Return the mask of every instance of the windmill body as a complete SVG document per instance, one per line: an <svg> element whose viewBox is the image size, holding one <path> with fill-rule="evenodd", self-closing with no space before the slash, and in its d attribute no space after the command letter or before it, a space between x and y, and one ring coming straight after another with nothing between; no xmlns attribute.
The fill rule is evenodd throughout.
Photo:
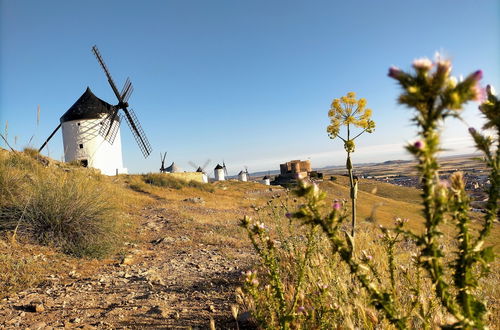
<svg viewBox="0 0 500 330"><path fill-rule="evenodd" d="M81 165L99 169L103 174L112 175L123 173L127 173L127 169L123 167L120 131L118 125L118 116L115 120L114 126L116 130L113 144L103 137L99 132L102 126L104 118L114 111L114 107L95 96L88 87L85 92L65 114L60 119L63 138L64 152L65 162L78 161Z"/></svg>
<svg viewBox="0 0 500 330"><path fill-rule="evenodd" d="M225 179L225 168L218 164L217 165L214 169L214 173L215 181L224 181Z"/></svg>
<svg viewBox="0 0 500 330"><path fill-rule="evenodd" d="M208 183L208 176L201 167L198 167L196 171L198 173L202 173L202 182L204 183Z"/></svg>
<svg viewBox="0 0 500 330"><path fill-rule="evenodd" d="M247 182L248 180L248 176L246 171L240 171L238 175L238 180L243 182Z"/></svg>
<svg viewBox="0 0 500 330"><path fill-rule="evenodd" d="M266 175L266 177L265 175L261 181L262 184L266 185L270 185L270 181L271 181L269 176Z"/></svg>

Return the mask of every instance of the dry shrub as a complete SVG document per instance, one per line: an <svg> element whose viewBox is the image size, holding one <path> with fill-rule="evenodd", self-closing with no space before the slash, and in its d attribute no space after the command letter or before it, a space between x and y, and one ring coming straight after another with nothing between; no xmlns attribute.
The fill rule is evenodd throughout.
<svg viewBox="0 0 500 330"><path fill-rule="evenodd" d="M110 201L110 196L100 176L84 169L67 172L56 169L48 169L41 166L29 156L19 153L3 155L0 159L0 184L0 196L2 200L0 204L0 231L12 231L16 234L24 236L38 243L59 248L66 253L77 256L101 257L111 252L117 241L115 233L116 225L116 214ZM26 172L26 165L30 166L31 172Z"/></svg>
<svg viewBox="0 0 500 330"><path fill-rule="evenodd" d="M208 184L203 183L192 180L190 182L171 176L158 173L151 173L143 175L143 180L145 183L160 187L167 188L175 189L179 190L185 187L189 187L208 192L213 192L214 188ZM136 186L136 188L141 188L140 186Z"/></svg>

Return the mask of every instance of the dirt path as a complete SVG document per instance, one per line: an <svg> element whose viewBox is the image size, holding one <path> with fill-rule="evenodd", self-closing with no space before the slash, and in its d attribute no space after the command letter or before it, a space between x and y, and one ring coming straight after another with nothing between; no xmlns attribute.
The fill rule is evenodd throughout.
<svg viewBox="0 0 500 330"><path fill-rule="evenodd" d="M214 319L218 328L230 329L236 327L231 315L231 304L235 302L234 291L239 282L241 271L248 267L253 257L251 250L246 247L226 247L215 244L203 244L199 237L202 232L212 230L210 224L201 223L191 224L190 220L167 208L165 201L159 201L140 212L141 224L138 228L139 242L128 244L128 253L121 261L102 265L90 273L77 269L66 276L49 276L42 286L21 292L0 302L0 328L19 328L44 329L64 327L89 329L100 328L209 328L210 318ZM228 257L227 248L231 250L238 258Z"/></svg>

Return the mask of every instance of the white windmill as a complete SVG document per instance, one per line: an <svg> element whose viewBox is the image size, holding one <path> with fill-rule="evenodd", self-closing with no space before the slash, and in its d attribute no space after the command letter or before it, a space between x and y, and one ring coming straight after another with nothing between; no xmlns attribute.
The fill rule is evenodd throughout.
<svg viewBox="0 0 500 330"><path fill-rule="evenodd" d="M238 175L238 180L244 182L250 181L250 176L248 170L248 169L245 165L245 171L240 171Z"/></svg>
<svg viewBox="0 0 500 330"><path fill-rule="evenodd" d="M217 164L217 165L214 169L214 173L215 181L224 181L225 179L225 167L224 167L219 164Z"/></svg>
<svg viewBox="0 0 500 330"><path fill-rule="evenodd" d="M88 87L81 97L63 115L60 119L60 123L39 149L40 152L60 128L62 128L65 162L77 161L83 166L97 168L104 174L111 175L127 172L127 168L123 168L120 131L120 122L124 116L144 156L148 157L152 149L136 116L132 109L128 109L128 100L133 90L133 87L128 77L121 92L119 92L96 46L92 46L92 50L105 73L112 89L118 100L118 104L114 106L96 97ZM123 110L123 116L119 111Z"/></svg>
<svg viewBox="0 0 500 330"><path fill-rule="evenodd" d="M207 159L203 166L199 166L194 163L195 162L189 161L189 164L195 169L197 173L202 173L202 179L203 183L208 183L209 181L209 177L207 171L205 170L211 160L209 159Z"/></svg>

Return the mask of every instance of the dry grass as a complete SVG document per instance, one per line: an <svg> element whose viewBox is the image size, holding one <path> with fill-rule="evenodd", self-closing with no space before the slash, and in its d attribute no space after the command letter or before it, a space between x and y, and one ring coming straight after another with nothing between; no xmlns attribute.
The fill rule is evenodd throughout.
<svg viewBox="0 0 500 330"><path fill-rule="evenodd" d="M69 172L52 165L32 150L21 153L11 153L1 152L0 157L0 230L41 244L58 248L62 251L77 256L101 257L111 253L120 242L119 232L123 232L123 223L119 221L117 200L120 194L116 194L115 187L105 178L94 171L81 168L72 168Z"/></svg>
<svg viewBox="0 0 500 330"><path fill-rule="evenodd" d="M266 235L274 242L276 258L279 262L279 275L283 284L285 300L288 308L293 308L294 319L291 323L291 327L321 328L336 328L340 323L348 328L373 329L389 329L393 328L380 312L376 311L371 305L369 296L352 277L345 263L341 262L337 255L333 255L328 241L323 234L316 232L309 242L307 238L310 227L300 225L299 221L286 219L285 213L294 209L303 201L284 196L270 200L265 207L260 209L254 219L266 225ZM415 243L409 240L402 240L396 244L395 263L395 287L394 292L398 308L409 315L408 324L409 328L437 327L444 324L449 324L452 320L434 295L432 283L423 270L416 267L412 260L417 250ZM274 328L279 326L279 309L274 289L270 268L263 262L256 265L258 284L252 286L251 277L244 284L245 289L240 294L240 303L253 313L254 317L263 328ZM369 222L359 222L355 242L356 240L357 261L369 256L368 264L376 270L377 286L390 288L389 263L387 245L377 225ZM481 280L482 292L491 312L489 324L496 326L500 324L498 301L500 294L498 290L500 262L492 264L492 272ZM456 248L452 233L441 241L447 256L447 262L452 262ZM305 279L301 286L297 286L302 260L311 246L312 252L305 262ZM335 198L342 194L346 188L334 184L326 183L331 193L336 193ZM411 204L403 202L392 201L389 205L399 212ZM390 218L380 222L385 226L394 227ZM366 195L362 200L376 201L379 197ZM294 308L293 299L297 293L299 298ZM446 274L450 282L452 274ZM263 242L263 252L267 243ZM413 204L415 212L419 213ZM350 227L346 224L346 231Z"/></svg>

